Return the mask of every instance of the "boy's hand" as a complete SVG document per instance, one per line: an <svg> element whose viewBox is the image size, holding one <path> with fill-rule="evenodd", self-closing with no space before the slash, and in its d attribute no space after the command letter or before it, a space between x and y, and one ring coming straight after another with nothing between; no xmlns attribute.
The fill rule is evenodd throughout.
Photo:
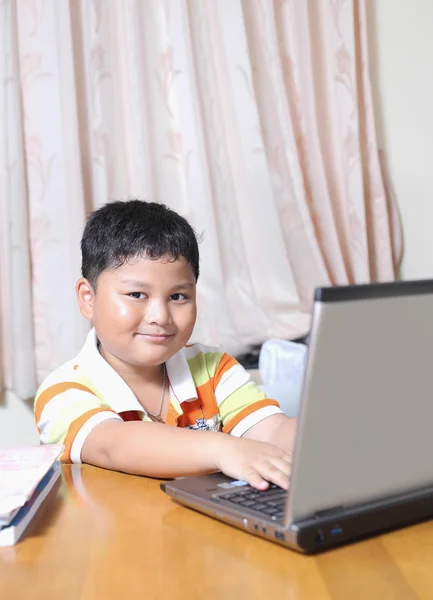
<svg viewBox="0 0 433 600"><path fill-rule="evenodd" d="M236 479L246 481L252 486L260 490L268 489L270 482L288 490L291 467L291 456L283 450L269 443L227 436L220 446L217 460L218 468L225 474Z"/></svg>

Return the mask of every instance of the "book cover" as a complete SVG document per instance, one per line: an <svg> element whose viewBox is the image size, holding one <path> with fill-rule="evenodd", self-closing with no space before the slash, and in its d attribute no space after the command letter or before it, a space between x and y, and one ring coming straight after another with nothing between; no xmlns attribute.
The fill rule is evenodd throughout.
<svg viewBox="0 0 433 600"><path fill-rule="evenodd" d="M7 546L14 545L20 538L36 514L43 504L49 493L61 476L61 466L59 462L53 463L53 465L38 484L31 497L18 511L9 524L0 527L0 546Z"/></svg>
<svg viewBox="0 0 433 600"><path fill-rule="evenodd" d="M9 523L13 517L31 496L36 487L63 450L63 445L58 444L31 447L13 448L0 448L0 526Z"/></svg>

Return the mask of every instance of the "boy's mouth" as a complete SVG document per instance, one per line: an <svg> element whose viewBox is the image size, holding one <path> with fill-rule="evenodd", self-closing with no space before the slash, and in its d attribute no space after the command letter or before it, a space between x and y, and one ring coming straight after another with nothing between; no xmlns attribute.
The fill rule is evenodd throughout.
<svg viewBox="0 0 433 600"><path fill-rule="evenodd" d="M162 343L173 337L173 334L167 334L145 333L139 333L135 335L137 335L147 341L157 343Z"/></svg>

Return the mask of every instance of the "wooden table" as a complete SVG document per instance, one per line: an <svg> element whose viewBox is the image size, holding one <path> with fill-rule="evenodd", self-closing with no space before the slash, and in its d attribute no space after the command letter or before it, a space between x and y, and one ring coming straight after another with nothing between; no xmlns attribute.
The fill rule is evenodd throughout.
<svg viewBox="0 0 433 600"><path fill-rule="evenodd" d="M20 543L10 548L0 548L0 600L48 600L199 599L332 600L398 600L433 599L433 521L312 557L304 556L253 536L178 505L161 492L157 481L108 471L88 466L65 466L63 474L63 483L45 511L35 522Z"/></svg>

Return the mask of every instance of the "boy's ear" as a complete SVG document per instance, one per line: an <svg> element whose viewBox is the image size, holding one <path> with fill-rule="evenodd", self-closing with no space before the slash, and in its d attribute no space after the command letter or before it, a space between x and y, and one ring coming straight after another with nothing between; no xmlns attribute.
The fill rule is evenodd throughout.
<svg viewBox="0 0 433 600"><path fill-rule="evenodd" d="M89 281L85 278L80 278L76 284L76 293L80 311L82 315L86 318L90 320L93 318L93 309L94 299L95 293L92 286Z"/></svg>

